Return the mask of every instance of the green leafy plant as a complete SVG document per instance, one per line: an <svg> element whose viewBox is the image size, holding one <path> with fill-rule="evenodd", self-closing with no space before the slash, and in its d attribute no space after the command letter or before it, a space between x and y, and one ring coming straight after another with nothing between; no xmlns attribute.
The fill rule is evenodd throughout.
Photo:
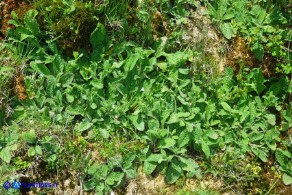
<svg viewBox="0 0 292 195"><path fill-rule="evenodd" d="M242 69L235 75L230 67L220 77L212 78L205 74L194 74L191 68L193 58L197 56L198 52L187 50L167 49L168 42L159 39L154 44L150 43L145 47L120 37L116 39L102 20L94 23L86 33L86 39L92 50L87 51L80 49L72 50L72 56L62 53L57 38L51 39L50 35L57 36L52 31L46 32L44 27L38 24L39 17L44 17L48 24L60 17L67 30L79 36L79 26L68 18L76 13L80 2L81 10L94 9L92 4L79 1L57 1L58 10L53 10L54 5L48 2L48 12L29 10L21 21L14 13L11 22L16 28L9 30L7 43L12 50L18 51L17 56L25 57L27 65L24 80L28 99L24 101L13 100L14 113L7 123L12 122L25 126L36 121L41 121L44 130L31 127L20 133L16 127L7 126L0 136L0 158L7 166L14 162L19 169L29 165L22 162L32 161L40 156L46 166L46 170L59 170L65 168L77 170L79 178L85 190L103 194L109 193L115 188L125 186L127 180L135 177L137 167L142 165L144 173L154 176L160 173L165 174L165 181L169 184L175 184L182 176L202 178L203 174L213 169L207 166L214 159L223 164L222 170L237 171L246 173L243 178L253 182L262 169L258 164L269 162L270 158L275 156L277 171L281 171L284 184L291 185L291 149L288 131L291 127L291 80L287 75L266 79L260 68L250 69ZM265 38L278 34L272 18L277 18L285 24L285 19L275 10L264 9L260 4L251 9L247 1L221 1L209 3L209 12L221 29L225 37L230 39L240 32L253 39L252 48L260 60L263 56L266 44ZM180 1L176 3L163 1L158 1L162 13L173 19L182 21L188 14L184 7L199 3L192 1ZM136 10L138 19L142 22L142 29L151 23L151 19L146 17L146 8L139 4L140 10ZM105 2L108 7L104 7L109 13L118 12L117 19L127 13L119 12L118 7L110 2ZM247 155L253 158L250 164L240 168L228 167L242 161ZM26 159L10 160L18 155L14 152L19 148L20 144L24 145L23 150ZM9 68L1 68L5 81L9 75ZM123 1L124 5L130 5L129 1ZM64 41L73 41L65 36ZM246 25L244 19L251 19ZM223 154L223 158L218 158L218 154ZM236 9L243 9L237 14ZM252 174L248 179L247 174Z"/></svg>
<svg viewBox="0 0 292 195"><path fill-rule="evenodd" d="M113 187L116 187L123 184L125 180L123 180L127 177L132 179L135 175L135 169L133 169L133 162L135 159L135 155L131 154L124 159L122 159L118 157L114 158L110 158L108 162L105 164L101 164L95 163L88 168L87 172L91 179L87 179L84 184L85 190L90 190L94 188L98 195L99 194L110 193Z"/></svg>
<svg viewBox="0 0 292 195"><path fill-rule="evenodd" d="M18 133L19 130L17 125L15 125L10 127L9 131L7 131L7 128L5 131L1 131L0 139L1 139L0 159L4 162L6 163L10 163L13 155L12 155L15 150L17 150L20 145L19 144L19 137L20 137Z"/></svg>
<svg viewBox="0 0 292 195"><path fill-rule="evenodd" d="M286 28L288 20L281 11L278 6L270 3L270 1L261 2L253 1L237 1L221 0L208 3L208 11L207 13L218 26L225 38L230 39L237 34L239 34L245 38L248 42L251 50L259 61L263 60L265 52L278 59L278 71L288 74L290 73L290 60L288 56L292 52L286 49L285 45L291 38L290 32Z"/></svg>
<svg viewBox="0 0 292 195"><path fill-rule="evenodd" d="M214 22L218 24L220 29L223 34L227 39L231 39L236 33L236 32L231 23L230 20L235 17L233 10L230 6L229 8L229 0L221 0L215 2L214 5L208 4L208 14L213 18Z"/></svg>

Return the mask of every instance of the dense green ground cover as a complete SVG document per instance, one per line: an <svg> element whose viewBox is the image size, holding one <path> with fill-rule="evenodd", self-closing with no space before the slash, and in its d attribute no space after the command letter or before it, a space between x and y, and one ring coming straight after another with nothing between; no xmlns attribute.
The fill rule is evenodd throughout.
<svg viewBox="0 0 292 195"><path fill-rule="evenodd" d="M68 177L77 177L76 185L82 185L83 190L105 195L116 189L122 189L137 176L140 166L145 174L154 176L160 173L164 174L166 183L179 185L185 178L195 178L199 181L211 174L215 178L222 178L226 184L219 193L228 192L228 186L234 186L234 193L267 194L271 192L280 193L278 186L286 185L287 190L292 182L291 130L292 126L292 95L290 48L291 34L289 27L291 23L291 14L290 5L284 1L276 4L271 1L189 1L106 1L99 3L92 1L74 1L60 0L55 2L43 0L30 2L30 10L20 17L13 11L10 23L15 27L8 30L6 39L1 42L0 73L1 104L0 111L0 163L1 181L23 179L22 174L28 174L32 168L36 170L34 180L57 179L61 183ZM226 65L224 72L218 72L218 67L208 66L217 73L211 75L196 68L208 63L205 59L197 60L205 50L194 50L192 46L185 46L178 44L183 39L185 31L182 27L191 10L199 9L202 5L207 7L204 12L212 20L222 36L230 40L239 36L245 39L259 64L267 55L274 60L273 77L264 77L261 67L251 68L240 62L240 69L234 70ZM215 193L207 190L190 189L177 192L194 194ZM273 175L271 180L263 180L266 172ZM13 74L16 78L14 85L14 93L9 85L13 79ZM6 191L2 189L4 193L18 193L12 190ZM48 176L47 172L52 172L57 174Z"/></svg>

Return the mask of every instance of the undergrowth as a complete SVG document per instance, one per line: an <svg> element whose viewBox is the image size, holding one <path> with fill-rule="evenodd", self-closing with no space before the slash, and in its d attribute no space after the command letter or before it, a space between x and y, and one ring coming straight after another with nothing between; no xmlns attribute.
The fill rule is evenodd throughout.
<svg viewBox="0 0 292 195"><path fill-rule="evenodd" d="M238 31L248 40L252 39L250 43L251 49L259 60L264 57L266 51L283 63L275 77L266 78L259 67L252 69L242 65L236 74L229 66L220 74L213 77L195 70L194 67L204 66L205 60L196 60L205 51L195 51L187 47L177 48L177 41L182 39L181 33L170 33L170 29L180 29L180 25L188 17L190 9L195 9L203 5L198 1L146 1L145 6L141 2L123 1L120 8L116 2L105 1L101 4L91 1L51 1L32 1L34 9L30 9L21 17L12 11L10 23L15 27L8 30L6 40L2 42L1 56L5 56L6 52L14 53L13 61L0 69L0 90L7 90L13 74L17 71L23 78L17 83L25 88L22 98L8 91L2 98L14 109L7 116L7 108L0 103L0 123L2 130L0 136L0 152L2 181L24 180L30 176L31 180L42 179L56 179L63 183L67 176L75 178L76 185L80 185L83 190L107 195L113 190L122 189L139 174L139 166L147 176L165 175L166 183L179 185L180 178L195 178L202 181L207 174L223 178L226 186L233 185L239 188L234 192L268 193L274 190L274 184L258 180L268 171L272 172L276 179L282 178L284 185L291 185L292 175L291 137L292 119L292 89L289 52L285 52L287 38L285 12L273 5L255 1L252 14L260 13L257 19L262 22L244 23L236 20L234 8L239 5L248 14L247 2L238 2L224 1L212 2L202 1L208 6L209 14L227 39L234 37ZM198 188L192 191L196 194L213 194L212 190ZM273 27L272 16L278 18L283 26ZM188 190L180 189L176 194L189 194ZM248 30L262 31L262 37ZM17 193L17 190L1 190L6 193ZM166 45L163 36L171 36ZM21 68L14 66L15 62L22 62ZM282 35L281 41L270 38ZM155 21L159 14L162 24ZM157 13L152 19L149 13ZM50 172L54 174L49 177L45 172ZM269 23L265 24L265 16ZM222 193L229 190L221 189ZM265 10L261 6L270 8Z"/></svg>

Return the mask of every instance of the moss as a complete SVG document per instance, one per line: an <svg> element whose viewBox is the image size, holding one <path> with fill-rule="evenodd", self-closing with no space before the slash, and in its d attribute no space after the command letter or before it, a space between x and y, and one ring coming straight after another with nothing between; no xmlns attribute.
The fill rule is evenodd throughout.
<svg viewBox="0 0 292 195"><path fill-rule="evenodd" d="M25 15L25 13L31 9L34 9L34 6L33 5L28 3L28 2L23 1L14 11L17 15L19 20L22 21L23 21L23 19Z"/></svg>
<svg viewBox="0 0 292 195"><path fill-rule="evenodd" d="M27 1L23 0L7 0L5 1L1 1L0 4L1 4L0 9L0 24L1 28L0 31L3 37L4 36L5 36L8 28L13 28L13 25L9 24L8 23L8 22L11 18L11 12L15 10L21 5Z"/></svg>
<svg viewBox="0 0 292 195"><path fill-rule="evenodd" d="M39 17L41 28L44 28L48 30L52 30L56 37L61 37L57 40L60 48L64 49L66 54L72 55L72 51L77 51L82 48L90 49L90 43L89 38L91 33L96 26L97 22L95 18L95 12L93 5L87 2L81 1L75 1L72 6L64 5L61 0L58 0L54 2L49 0L41 0L34 3L37 8L39 12ZM45 7L48 9L43 9Z"/></svg>

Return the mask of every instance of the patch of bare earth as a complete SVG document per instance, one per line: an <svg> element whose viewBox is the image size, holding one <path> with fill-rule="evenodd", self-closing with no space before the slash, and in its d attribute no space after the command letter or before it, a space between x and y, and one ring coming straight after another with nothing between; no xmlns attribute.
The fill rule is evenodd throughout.
<svg viewBox="0 0 292 195"><path fill-rule="evenodd" d="M223 72L226 61L226 56L224 51L227 50L228 43L215 28L210 19L202 13L207 9L205 7L201 7L196 10L190 10L190 15L187 19L186 23L183 27L186 32L183 38L183 42L188 45L191 49L195 51L202 52L206 56L199 55L197 61L201 64L199 68L207 71L215 71L210 74L217 72ZM205 64L209 62L213 64Z"/></svg>
<svg viewBox="0 0 292 195"><path fill-rule="evenodd" d="M143 172L141 167L138 172L138 176L134 179L130 181L125 190L123 194L130 195L143 195L147 194L156 195L173 195L178 193L182 188L189 192L194 192L200 189L208 189L216 192L220 192L224 186L224 182L222 180L216 179L212 177L206 177L201 180L193 178L180 181L176 184L172 185L168 185L165 181L165 176L160 174L155 177L147 176ZM227 193L219 193L226 195L232 195L235 193L229 192Z"/></svg>

